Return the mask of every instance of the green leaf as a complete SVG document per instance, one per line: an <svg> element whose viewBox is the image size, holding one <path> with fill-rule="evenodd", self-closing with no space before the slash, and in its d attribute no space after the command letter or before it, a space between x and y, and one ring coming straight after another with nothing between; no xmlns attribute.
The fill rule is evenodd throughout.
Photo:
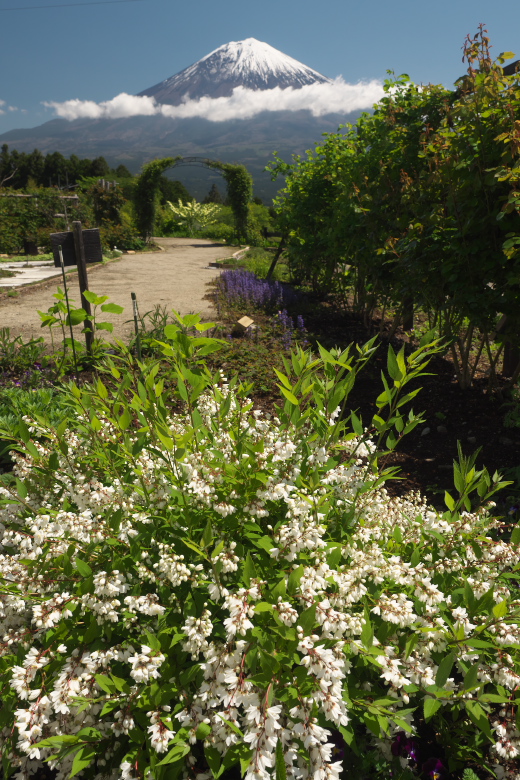
<svg viewBox="0 0 520 780"><path fill-rule="evenodd" d="M464 681L463 688L466 690L479 686L478 672L481 665L477 662L471 666L467 672L464 677Z"/></svg>
<svg viewBox="0 0 520 780"><path fill-rule="evenodd" d="M124 311L124 307L118 305L114 303L109 303L101 305L101 311L105 313L109 313L120 314Z"/></svg>
<svg viewBox="0 0 520 780"><path fill-rule="evenodd" d="M291 574L289 575L287 587L289 594L293 595L296 591L298 587L304 571L303 566L300 566L292 570Z"/></svg>
<svg viewBox="0 0 520 780"><path fill-rule="evenodd" d="M455 659L455 653L451 653L445 656L439 665L436 675L435 682L438 687L443 688L447 681L450 675Z"/></svg>
<svg viewBox="0 0 520 780"><path fill-rule="evenodd" d="M213 539L214 537L211 522L208 518L208 520L204 532L203 531L202 541L205 547L208 548L212 545Z"/></svg>
<svg viewBox="0 0 520 780"><path fill-rule="evenodd" d="M270 596L274 602L277 602L279 596L285 598L287 590L286 589L286 583L285 578L282 578L275 587L271 590Z"/></svg>
<svg viewBox="0 0 520 780"><path fill-rule="evenodd" d="M218 778L221 774L220 770L221 766L221 756L219 752L216 748L209 746L205 746L204 750L205 756L209 766L214 778Z"/></svg>
<svg viewBox="0 0 520 780"><path fill-rule="evenodd" d="M276 780L287 780L287 775L283 749L282 743L279 738L276 746L275 767L275 774Z"/></svg>
<svg viewBox="0 0 520 780"><path fill-rule="evenodd" d="M64 745L78 744L79 741L77 735L56 735L44 739L34 745L36 747L46 747L59 748Z"/></svg>
<svg viewBox="0 0 520 780"><path fill-rule="evenodd" d="M66 325L77 325L81 323L87 318L87 313L84 309L80 308L78 309L73 309L67 317L66 320Z"/></svg>
<svg viewBox="0 0 520 780"><path fill-rule="evenodd" d="M491 730L488 718L485 712L479 703L472 699L464 700L464 704L470 718L477 727L491 740L492 738Z"/></svg>
<svg viewBox="0 0 520 780"><path fill-rule="evenodd" d="M219 718L235 733L241 737L245 737L243 733L235 724L228 720L223 717L220 713L216 713Z"/></svg>
<svg viewBox="0 0 520 780"><path fill-rule="evenodd" d="M282 385L277 385L282 393L286 398L289 402L296 406L299 406L299 402L295 395L294 394Z"/></svg>
<svg viewBox="0 0 520 780"><path fill-rule="evenodd" d="M255 606L255 613L270 612L272 612L274 608L272 603L264 602L258 602Z"/></svg>
<svg viewBox="0 0 520 780"><path fill-rule="evenodd" d="M76 558L74 562L75 567L78 571L80 575L84 578L90 577L92 574L92 570L90 566L85 562L82 559Z"/></svg>
<svg viewBox="0 0 520 780"><path fill-rule="evenodd" d="M520 544L520 523L515 526L515 527L512 532L511 537L511 544L516 545Z"/></svg>
<svg viewBox="0 0 520 780"><path fill-rule="evenodd" d="M184 758L190 751L190 747L185 741L181 741L176 743L172 749L168 753L165 758L160 761L156 766L161 766L174 763Z"/></svg>
<svg viewBox="0 0 520 780"><path fill-rule="evenodd" d="M452 496L446 491L445 490L444 500L446 505L450 511L454 511L455 507L455 502Z"/></svg>
<svg viewBox="0 0 520 780"><path fill-rule="evenodd" d="M83 292L84 298L90 303L94 305L98 305L105 300L107 300L107 296L99 296L89 290Z"/></svg>
<svg viewBox="0 0 520 780"><path fill-rule="evenodd" d="M93 745L85 745L75 754L69 778L73 777L90 765L96 756L97 752Z"/></svg>
<svg viewBox="0 0 520 780"><path fill-rule="evenodd" d="M425 698L423 703L424 713L425 720L428 721L442 705L441 701L439 699L429 698Z"/></svg>
<svg viewBox="0 0 520 780"><path fill-rule="evenodd" d="M121 430L126 430L130 425L132 421L132 417L128 408L125 408L123 412L120 416L118 420L118 425Z"/></svg>
<svg viewBox="0 0 520 780"><path fill-rule="evenodd" d="M310 607L302 612L298 620L298 624L302 627L305 633L307 634L311 631L315 624L316 620L316 604L314 604Z"/></svg>
<svg viewBox="0 0 520 780"><path fill-rule="evenodd" d="M365 617L364 615L365 622L362 629L361 636L361 640L363 644L366 648L372 647L374 634L368 611L365 611Z"/></svg>
<svg viewBox="0 0 520 780"><path fill-rule="evenodd" d="M204 722L200 723L196 731L196 738L199 740L203 740L211 733L212 729L210 725Z"/></svg>
<svg viewBox="0 0 520 780"><path fill-rule="evenodd" d="M114 683L108 676L100 674L96 674L95 677L97 683L100 688L107 693L111 694L116 692L116 687Z"/></svg>
<svg viewBox="0 0 520 780"><path fill-rule="evenodd" d="M493 615L498 619L502 618L506 615L508 611L507 600L504 600L499 603L493 606L492 611Z"/></svg>
<svg viewBox="0 0 520 780"><path fill-rule="evenodd" d="M103 735L98 729L91 727L85 727L79 731L76 735L77 737L87 741L98 741L103 739Z"/></svg>
<svg viewBox="0 0 520 780"><path fill-rule="evenodd" d="M258 576L253 560L250 553L248 552L243 568L243 576L245 584L249 586L252 580L257 578Z"/></svg>
<svg viewBox="0 0 520 780"><path fill-rule="evenodd" d="M403 378L403 374L399 368L397 359L395 354L391 346L389 346L387 356L387 364L388 372L393 381L398 381Z"/></svg>
<svg viewBox="0 0 520 780"><path fill-rule="evenodd" d="M21 499L23 500L27 497L28 493L28 491L26 485L17 477L16 476L15 480L17 492Z"/></svg>
<svg viewBox="0 0 520 780"><path fill-rule="evenodd" d="M95 325L95 329L98 330L103 330L112 333L114 328L113 324L109 322L96 322Z"/></svg>

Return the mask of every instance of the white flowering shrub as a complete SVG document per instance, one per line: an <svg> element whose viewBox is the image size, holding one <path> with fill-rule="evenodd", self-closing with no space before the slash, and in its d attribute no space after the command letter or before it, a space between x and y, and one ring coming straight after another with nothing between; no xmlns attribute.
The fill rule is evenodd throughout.
<svg viewBox="0 0 520 780"><path fill-rule="evenodd" d="M386 494L377 458L420 419L402 408L417 391L403 395L405 384L422 373L429 357L424 347L408 357L389 351L388 377L368 433L357 416L343 409L357 372L373 351L372 343L353 353L321 350L319 359L300 349L279 377L285 404L273 418L253 409L244 388L208 373L203 357L220 346L215 339L187 337L185 325L205 329L193 316L168 327L163 348L177 389L165 391L160 364L107 363L108 380L73 392L77 418L73 429L21 421L14 477L1 488L0 607L0 744L5 778L29 778L47 763L59 780L74 776L98 780L218 778L237 766L247 780L365 777L370 774L434 777L471 765L500 776L516 776L520 736L515 720L519 674L520 619L517 583L520 554L517 543L501 541L500 527L481 503L501 484L464 457L456 469L457 498L447 495L448 512L436 513L418 494L400 500Z"/></svg>
<svg viewBox="0 0 520 780"><path fill-rule="evenodd" d="M172 213L175 220L179 225L184 226L190 236L194 235L196 231L201 230L217 222L221 209L220 205L212 203L198 203L195 199L184 204L180 198L177 205L167 201L167 205Z"/></svg>

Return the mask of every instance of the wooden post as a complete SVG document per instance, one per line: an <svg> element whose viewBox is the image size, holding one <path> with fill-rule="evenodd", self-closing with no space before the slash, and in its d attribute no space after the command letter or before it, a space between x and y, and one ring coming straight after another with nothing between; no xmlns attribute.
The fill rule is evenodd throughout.
<svg viewBox="0 0 520 780"><path fill-rule="evenodd" d="M284 234L281 238L278 248L266 276L266 280L269 281L273 274L278 261L285 247L286 236Z"/></svg>
<svg viewBox="0 0 520 780"><path fill-rule="evenodd" d="M82 231L82 225L80 221L73 221L73 229L75 249L82 306L90 317L92 313L90 302L84 296L84 292L89 290L85 255ZM87 353L90 355L92 351L93 335L93 328L91 320L88 318L84 320L84 325L87 330L85 337Z"/></svg>

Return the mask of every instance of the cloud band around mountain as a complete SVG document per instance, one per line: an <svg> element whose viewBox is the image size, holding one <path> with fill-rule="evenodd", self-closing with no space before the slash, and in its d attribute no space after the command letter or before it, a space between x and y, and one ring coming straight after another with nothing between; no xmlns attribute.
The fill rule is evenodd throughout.
<svg viewBox="0 0 520 780"><path fill-rule="evenodd" d="M304 86L298 89L277 87L269 90L252 90L240 86L235 88L231 96L214 98L204 97L197 100L188 100L177 106L158 103L153 97L132 95L122 93L110 100L99 103L74 99L62 102L46 101L43 105L54 110L58 116L70 121L83 118L94 119L113 119L137 116L163 116L175 119L199 117L216 122L238 119L249 119L259 113L267 111L290 111L309 110L315 117L333 113L349 113L370 108L384 96L383 84L377 80L349 84L339 77L329 83L318 83Z"/></svg>

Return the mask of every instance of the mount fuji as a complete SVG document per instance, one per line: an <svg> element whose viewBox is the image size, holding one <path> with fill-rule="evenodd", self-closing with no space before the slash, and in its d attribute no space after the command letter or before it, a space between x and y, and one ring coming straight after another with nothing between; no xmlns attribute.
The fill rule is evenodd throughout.
<svg viewBox="0 0 520 780"><path fill-rule="evenodd" d="M156 85L141 92L139 96L152 96L161 104L178 105L188 99L193 100L208 96L213 98L231 95L237 87L255 90L265 90L277 87L283 89L290 88L297 89L307 85L318 83L333 83L330 79L265 43L249 37L243 41L228 43L218 48L194 64Z"/></svg>
<svg viewBox="0 0 520 780"><path fill-rule="evenodd" d="M32 129L12 130L0 136L0 144L7 143L11 149L28 152L36 148L45 153L58 151L65 155L75 154L82 157L104 156L112 167L122 163L135 173L145 161L158 157L178 155L204 157L245 164L254 176L256 195L269 200L276 192L281 182L273 183L264 170L275 150L286 160L313 147L325 132L335 132L340 124L354 120L380 97L378 82L350 86L341 80L334 81L267 44L251 38L221 46L182 71L137 94L122 93L111 100L100 103L75 99L59 103L46 103L59 117ZM198 168L175 169L175 178L181 178L192 194L199 198L206 194L217 175Z"/></svg>

